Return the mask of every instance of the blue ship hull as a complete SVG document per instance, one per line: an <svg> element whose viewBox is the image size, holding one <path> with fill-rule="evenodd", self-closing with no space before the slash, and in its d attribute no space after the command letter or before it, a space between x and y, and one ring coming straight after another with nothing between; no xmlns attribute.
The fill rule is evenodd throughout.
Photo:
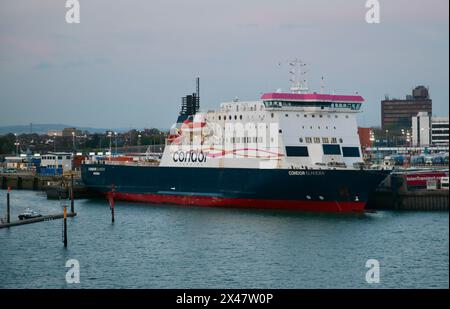
<svg viewBox="0 0 450 309"><path fill-rule="evenodd" d="M86 186L90 189L116 199L142 202L224 207L239 207L284 209L331 212L362 212L370 196L377 187L388 175L389 171L355 170L297 170L273 169L217 168L173 167L137 166L105 164L83 164L82 169L82 179Z"/></svg>

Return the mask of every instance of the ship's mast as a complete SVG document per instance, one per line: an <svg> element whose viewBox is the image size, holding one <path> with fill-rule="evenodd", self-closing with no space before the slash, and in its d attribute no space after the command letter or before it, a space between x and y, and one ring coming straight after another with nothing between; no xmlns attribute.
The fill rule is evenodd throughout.
<svg viewBox="0 0 450 309"><path fill-rule="evenodd" d="M290 76L291 88L290 88L292 93L307 93L309 89L306 77L307 70L305 70L306 65L302 60L298 59L294 59L294 60L289 61L290 71L289 69Z"/></svg>

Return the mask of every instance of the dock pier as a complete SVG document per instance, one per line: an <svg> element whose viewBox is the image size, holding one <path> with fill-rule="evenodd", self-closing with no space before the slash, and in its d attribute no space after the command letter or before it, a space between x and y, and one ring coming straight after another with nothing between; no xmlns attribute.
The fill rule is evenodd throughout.
<svg viewBox="0 0 450 309"><path fill-rule="evenodd" d="M386 189L379 189L369 201L367 208L373 210L392 210L437 211L449 211L449 190L424 190L408 192L398 192Z"/></svg>
<svg viewBox="0 0 450 309"><path fill-rule="evenodd" d="M31 173L16 173L10 174L0 173L0 188L5 190L9 188L21 190L46 191L48 199L61 199L70 198L73 196L75 199L80 198L85 198L98 197L99 195L89 190L81 184L79 182L81 176L77 173L73 173L61 175L42 175Z"/></svg>
<svg viewBox="0 0 450 309"><path fill-rule="evenodd" d="M6 228L10 227L23 225L40 222L56 220L57 219L63 219L64 217L64 213L59 213L61 214L55 214L47 215L35 218L22 220L19 220L8 223L0 224L0 229L2 228ZM67 217L74 217L78 214L76 213L69 213L71 212L67 213Z"/></svg>
<svg viewBox="0 0 450 309"><path fill-rule="evenodd" d="M67 247L68 242L67 231L67 217L75 217L77 214L74 207L74 196L75 195L71 194L71 210L69 214L67 210L68 206L64 205L63 213L53 214L35 217L34 218L24 219L20 220L20 215L18 220L11 222L10 217L10 195L11 189L12 188L8 187L7 198L7 207L6 222L4 222L3 218L0 218L0 229L5 228L9 228L14 226L18 226L35 223L55 220L59 219L63 219L63 241L64 247ZM72 187L70 192L73 192Z"/></svg>
<svg viewBox="0 0 450 309"><path fill-rule="evenodd" d="M17 173L15 174L0 174L0 185L2 189L6 189L9 187L13 189L26 190L46 190L49 182L55 182L60 181L64 178L60 175L54 176L44 176L27 173Z"/></svg>

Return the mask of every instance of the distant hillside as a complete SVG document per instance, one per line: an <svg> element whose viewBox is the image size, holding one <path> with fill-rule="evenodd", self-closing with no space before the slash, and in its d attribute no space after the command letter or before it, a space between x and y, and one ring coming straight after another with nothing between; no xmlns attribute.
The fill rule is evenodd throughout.
<svg viewBox="0 0 450 309"><path fill-rule="evenodd" d="M29 134L32 128L32 133L44 134L51 130L61 130L65 128L75 127L80 130L85 131L92 133L103 133L109 129L100 128L84 127L79 127L71 125L61 124L33 124L31 129L30 125L20 125L4 126L0 126L0 135L11 133L21 134L25 133ZM123 131L118 129L117 129L119 131Z"/></svg>
<svg viewBox="0 0 450 309"><path fill-rule="evenodd" d="M90 133L104 133L109 130L113 130L119 132L126 132L132 129L132 128L103 128L83 127L76 126L72 125L60 124L33 124L31 129L30 125L20 125L4 126L0 126L0 135L4 135L9 133L24 134L29 134L32 128L33 133L45 134L49 131L54 130L61 130L65 128L70 128L74 127L82 131L87 131ZM162 131L166 131L169 129L164 128L164 129L157 128ZM144 130L144 128L133 128L138 130Z"/></svg>

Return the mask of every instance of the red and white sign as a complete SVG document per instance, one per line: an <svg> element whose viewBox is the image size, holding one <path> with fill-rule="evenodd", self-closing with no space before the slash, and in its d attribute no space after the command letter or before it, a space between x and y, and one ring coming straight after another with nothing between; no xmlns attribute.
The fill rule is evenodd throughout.
<svg viewBox="0 0 450 309"><path fill-rule="evenodd" d="M406 175L406 179L408 187L409 186L422 186L426 187L428 181L435 181L439 182L442 177L447 177L448 175L447 173L443 171L444 172L427 172L410 174Z"/></svg>

